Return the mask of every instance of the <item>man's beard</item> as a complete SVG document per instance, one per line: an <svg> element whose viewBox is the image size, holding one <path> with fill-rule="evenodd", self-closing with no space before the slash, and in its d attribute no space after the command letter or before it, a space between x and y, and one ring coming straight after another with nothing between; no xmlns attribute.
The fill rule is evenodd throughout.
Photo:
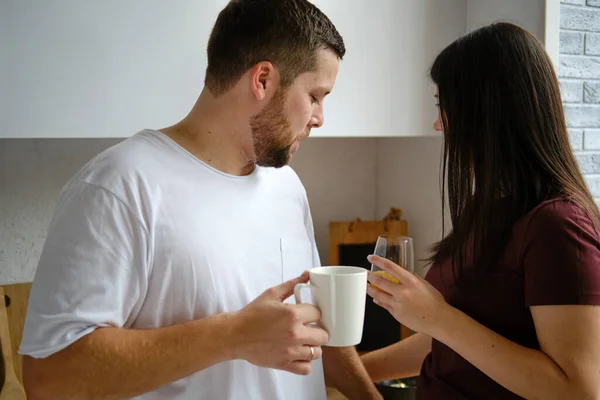
<svg viewBox="0 0 600 400"><path fill-rule="evenodd" d="M251 117L250 122L256 158L256 164L260 166L280 168L288 164L291 158L291 149L295 141L289 121L284 117L284 109L285 91L279 88L271 100L258 114Z"/></svg>

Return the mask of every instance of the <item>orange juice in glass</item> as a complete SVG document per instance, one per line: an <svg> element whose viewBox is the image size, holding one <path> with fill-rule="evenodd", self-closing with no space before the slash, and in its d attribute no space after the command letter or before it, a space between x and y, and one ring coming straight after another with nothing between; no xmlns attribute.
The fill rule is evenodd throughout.
<svg viewBox="0 0 600 400"><path fill-rule="evenodd" d="M414 251L412 238L405 236L395 236L383 235L378 237L375 248L374 254L376 255L390 260L411 273L414 273ZM400 283L399 280L372 263L371 270L373 273L382 277L396 284ZM380 290L382 290L375 285L371 285Z"/></svg>

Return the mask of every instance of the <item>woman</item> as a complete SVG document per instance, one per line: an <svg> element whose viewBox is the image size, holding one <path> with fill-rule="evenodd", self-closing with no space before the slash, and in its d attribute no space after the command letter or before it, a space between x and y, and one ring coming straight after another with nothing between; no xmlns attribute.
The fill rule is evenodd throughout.
<svg viewBox="0 0 600 400"><path fill-rule="evenodd" d="M443 172L453 230L433 248L432 265L424 280L410 274L391 262L374 256L368 258L402 283L395 284L371 273L368 280L383 291L369 287L368 294L400 322L418 333L396 344L363 356L364 363L374 381L419 375L418 399L593 399L600 398L600 308L594 306L600 304L600 214L587 188L569 144L558 84L551 62L540 43L525 30L508 23L497 23L478 30L454 42L437 57L431 69L431 77L437 86L440 114L433 127L443 132L445 141Z"/></svg>

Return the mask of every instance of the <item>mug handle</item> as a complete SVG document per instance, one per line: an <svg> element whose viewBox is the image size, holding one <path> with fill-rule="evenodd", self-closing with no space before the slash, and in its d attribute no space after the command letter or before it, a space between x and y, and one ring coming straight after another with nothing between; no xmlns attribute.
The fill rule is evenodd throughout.
<svg viewBox="0 0 600 400"><path fill-rule="evenodd" d="M295 286L294 290L294 294L295 300L297 304L302 304L302 302L301 293L303 289L310 289L312 285L304 283L300 283Z"/></svg>

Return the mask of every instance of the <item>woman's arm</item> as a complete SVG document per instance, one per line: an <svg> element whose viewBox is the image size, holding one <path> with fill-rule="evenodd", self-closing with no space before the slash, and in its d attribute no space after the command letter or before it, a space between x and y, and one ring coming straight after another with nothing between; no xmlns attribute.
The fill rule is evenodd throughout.
<svg viewBox="0 0 600 400"><path fill-rule="evenodd" d="M447 345L488 376L504 387L522 397L530 399L600 399L600 307L579 305L565 306L535 306L531 308L541 351L524 347L505 338L477 322L465 314L447 304L441 294L426 281L409 273L388 260L373 256L372 261L402 282L395 284L371 273L368 280L389 294L369 286L368 292L378 304L387 309L398 320L412 330L424 333Z"/></svg>
<svg viewBox="0 0 600 400"><path fill-rule="evenodd" d="M522 397L529 399L600 399L600 311L598 307L577 305L578 306L541 306L531 307L541 351L526 348L507 339L478 323L463 313L452 308L445 319L435 330L434 337L451 348L480 370L501 385Z"/></svg>

